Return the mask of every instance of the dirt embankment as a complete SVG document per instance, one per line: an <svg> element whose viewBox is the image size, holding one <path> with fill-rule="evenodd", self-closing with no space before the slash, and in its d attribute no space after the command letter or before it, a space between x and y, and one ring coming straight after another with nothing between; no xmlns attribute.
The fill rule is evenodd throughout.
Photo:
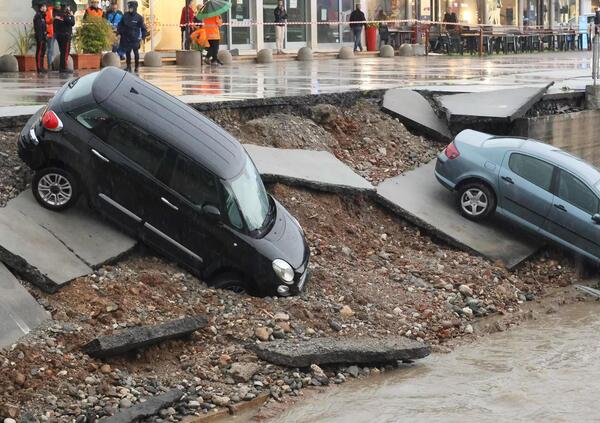
<svg viewBox="0 0 600 423"><path fill-rule="evenodd" d="M0 131L0 207L4 207L8 200L14 197L20 192L24 190L30 178L30 172L26 165L24 165L17 155L17 140L18 132L14 131Z"/></svg>
<svg viewBox="0 0 600 423"><path fill-rule="evenodd" d="M267 393L276 401L298 395L303 387L341 383L357 374L346 367L325 367L327 378L317 377L308 369L288 369L266 364L245 348L247 342L265 342L278 338L308 339L312 337L363 335L377 337L400 334L432 344L436 350L444 351L460 340L470 340L489 330L501 330L520 319L520 304L543 295L548 288L570 284L578 278L569 261L547 251L512 273L496 264L438 242L410 224L361 197L346 197L277 185L268 188L303 225L310 245L315 271L305 293L292 299L252 298L210 288L196 278L146 251L112 266L105 266L89 277L79 278L55 295L46 295L33 288L28 288L52 314L54 320L11 349L0 352L0 417L18 413L39 421L89 422L176 386L186 392L186 398L158 416L164 421L178 421L185 415L199 415ZM433 158L440 145L408 133L401 124L378 111L375 104L365 101L346 110L325 106L313 107L314 116L271 115L248 121L220 111L223 125L244 141L295 148L327 149L375 182ZM187 340L170 341L128 356L104 360L93 359L79 351L81 346L95 336L138 325L156 323L193 314L206 314L210 325ZM0 180L4 201L23 189L27 174L19 176L13 166L0 167ZM0 150L8 155L10 163L20 164L10 143L2 142ZM498 325L477 326L483 316L504 316ZM381 367L361 368L360 375L387 370Z"/></svg>

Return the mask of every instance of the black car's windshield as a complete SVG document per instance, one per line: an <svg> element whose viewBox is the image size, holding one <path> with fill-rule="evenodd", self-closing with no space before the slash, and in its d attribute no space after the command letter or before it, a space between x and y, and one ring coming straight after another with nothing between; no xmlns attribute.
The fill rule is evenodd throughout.
<svg viewBox="0 0 600 423"><path fill-rule="evenodd" d="M242 171L238 176L228 181L228 185L230 189L231 201L235 199L240 211L236 210L234 214L241 214L250 232L259 230L267 224L269 219L270 203L266 190L258 172L251 160L248 157ZM235 207L232 201L228 209ZM230 212L230 219L232 213Z"/></svg>

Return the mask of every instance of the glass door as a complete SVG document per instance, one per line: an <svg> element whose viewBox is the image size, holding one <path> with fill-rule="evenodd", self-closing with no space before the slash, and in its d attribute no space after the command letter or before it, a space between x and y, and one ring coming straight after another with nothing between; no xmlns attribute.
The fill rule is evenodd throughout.
<svg viewBox="0 0 600 423"><path fill-rule="evenodd" d="M307 36L307 25L287 25L286 43L286 47L298 48L306 46ZM306 0L286 0L287 5L288 21L291 22L306 22L307 15Z"/></svg>
<svg viewBox="0 0 600 423"><path fill-rule="evenodd" d="M322 47L327 45L334 46L341 42L340 35L340 26L337 24L317 24L317 38L318 44ZM317 22L324 22L339 21L339 11L340 9L339 0L317 0Z"/></svg>
<svg viewBox="0 0 600 423"><path fill-rule="evenodd" d="M251 7L251 0L233 0L231 8L227 14L227 21L232 23L227 27L229 33L227 39L230 43L230 48L249 49L253 48L253 29L251 24L252 20Z"/></svg>
<svg viewBox="0 0 600 423"><path fill-rule="evenodd" d="M274 11L277 6L278 0L263 0L263 21L266 23L273 23L275 19L274 16ZM263 28L265 48L269 48L274 49L276 40L275 35L275 25L265 25Z"/></svg>

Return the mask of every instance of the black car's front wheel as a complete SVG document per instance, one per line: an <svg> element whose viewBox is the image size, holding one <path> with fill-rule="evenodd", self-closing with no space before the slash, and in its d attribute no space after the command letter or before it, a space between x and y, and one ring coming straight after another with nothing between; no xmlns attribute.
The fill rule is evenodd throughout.
<svg viewBox="0 0 600 423"><path fill-rule="evenodd" d="M494 212L496 205L496 199L494 194L488 186L479 182L470 182L472 183L467 183L460 187L458 191L458 206L459 210L463 216L471 220L478 221L485 219Z"/></svg>
<svg viewBox="0 0 600 423"><path fill-rule="evenodd" d="M36 172L32 182L32 188L33 194L40 205L48 209L56 211L64 210L72 206L76 203L79 196L79 190L76 178L70 171L55 167L49 167Z"/></svg>
<svg viewBox="0 0 600 423"><path fill-rule="evenodd" d="M213 281L213 287L219 289L229 290L234 292L238 294L245 295L249 294L249 288L246 282L239 275L232 273L227 273L217 276Z"/></svg>

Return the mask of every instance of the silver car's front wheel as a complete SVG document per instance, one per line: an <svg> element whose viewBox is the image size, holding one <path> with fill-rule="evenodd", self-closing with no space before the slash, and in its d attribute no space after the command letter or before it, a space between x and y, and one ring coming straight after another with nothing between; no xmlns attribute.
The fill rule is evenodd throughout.
<svg viewBox="0 0 600 423"><path fill-rule="evenodd" d="M458 207L462 215L467 218L473 220L482 220L489 216L495 210L496 204L496 198L490 187L484 183L475 181L464 184L458 188Z"/></svg>

